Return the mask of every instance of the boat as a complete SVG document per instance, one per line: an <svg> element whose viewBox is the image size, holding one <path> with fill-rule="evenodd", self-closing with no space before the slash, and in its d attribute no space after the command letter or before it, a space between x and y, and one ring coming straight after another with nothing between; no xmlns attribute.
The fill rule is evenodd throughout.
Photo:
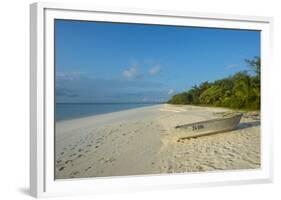
<svg viewBox="0 0 281 200"><path fill-rule="evenodd" d="M178 139L194 138L211 134L218 133L235 130L237 127L240 121L243 114L239 113L238 114L234 114L219 118L203 121L187 124L175 126L176 131L176 135Z"/></svg>

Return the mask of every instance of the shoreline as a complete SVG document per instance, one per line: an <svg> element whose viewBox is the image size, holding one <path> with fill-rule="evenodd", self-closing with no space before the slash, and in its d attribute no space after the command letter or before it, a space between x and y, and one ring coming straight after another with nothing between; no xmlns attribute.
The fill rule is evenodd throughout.
<svg viewBox="0 0 281 200"><path fill-rule="evenodd" d="M57 120L56 123L58 123L70 120L77 120L81 119L94 117L98 116L102 116L104 115L116 113L129 111L131 110L140 109L148 107L162 105L166 105L164 104L151 104L151 105L139 107L134 108L130 108L122 110L114 111L105 113L95 114L90 115L86 116L78 117L67 119Z"/></svg>
<svg viewBox="0 0 281 200"><path fill-rule="evenodd" d="M259 119L255 119L248 115L242 118L239 129L234 131L186 140L176 141L173 137L174 126L185 123L189 123L203 120L217 118L219 114L232 111L232 109L216 107L207 107L184 105L159 104L155 105L142 107L109 113L56 122L56 133L55 137L56 147L56 167L55 174L57 179L114 176L139 175L150 174L171 173L192 172L218 170L249 169L260 168L260 123Z"/></svg>
<svg viewBox="0 0 281 200"><path fill-rule="evenodd" d="M191 107L208 108L221 109L225 109L229 111L241 112L243 113L256 112L260 112L260 110L250 110L236 109L225 107L220 107L208 105L192 105L176 104L160 103L158 104L154 104L146 106L134 108L130 108L122 110L105 113L89 115L90 116L76 117L78 118L65 119L56 121L55 123L59 123L67 121L77 120L81 120L94 117L104 116L108 114L119 113L128 111L133 110L141 109L149 107L159 106L164 105L168 106L185 107ZM178 111L169 110L172 112L176 112ZM168 109L167 111L169 111Z"/></svg>

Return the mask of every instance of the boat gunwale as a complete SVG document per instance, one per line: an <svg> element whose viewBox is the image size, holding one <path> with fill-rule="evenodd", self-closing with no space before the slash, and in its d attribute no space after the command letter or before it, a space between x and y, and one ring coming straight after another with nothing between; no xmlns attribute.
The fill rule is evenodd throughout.
<svg viewBox="0 0 281 200"><path fill-rule="evenodd" d="M175 129L178 129L191 126L194 125L202 123L211 123L213 122L227 120L233 118L240 117L240 119L243 115L243 113L238 113L240 114L237 114L233 116L224 117L220 118L210 119L212 120L207 120L196 122L191 123L187 124L186 124L175 126Z"/></svg>

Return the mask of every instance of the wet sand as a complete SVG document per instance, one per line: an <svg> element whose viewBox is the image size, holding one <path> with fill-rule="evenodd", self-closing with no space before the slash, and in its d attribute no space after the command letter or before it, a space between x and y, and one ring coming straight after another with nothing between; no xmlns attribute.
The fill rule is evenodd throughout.
<svg viewBox="0 0 281 200"><path fill-rule="evenodd" d="M71 120L60 121L56 123L56 164L55 175L57 179L72 178L135 175L192 172L218 170L251 169L260 168L260 123L259 114L255 112L248 112L244 114L237 130L233 131L189 139L179 140L173 136L174 126L204 120L217 118L227 112L232 112L229 109L193 106L179 106L162 104L89 117Z"/></svg>

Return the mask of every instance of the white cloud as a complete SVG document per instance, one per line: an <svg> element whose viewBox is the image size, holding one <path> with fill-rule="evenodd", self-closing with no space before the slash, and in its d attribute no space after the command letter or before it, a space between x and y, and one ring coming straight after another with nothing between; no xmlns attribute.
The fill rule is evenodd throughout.
<svg viewBox="0 0 281 200"><path fill-rule="evenodd" d="M153 76L154 75L158 74L160 71L160 67L161 69L160 65L157 65L153 66L153 67L149 69L149 74Z"/></svg>
<svg viewBox="0 0 281 200"><path fill-rule="evenodd" d="M58 72L56 75L57 79L65 81L70 81L79 80L81 76L82 73L80 72L65 72L67 73Z"/></svg>
<svg viewBox="0 0 281 200"><path fill-rule="evenodd" d="M230 69L238 67L238 64L230 64L224 68L229 69Z"/></svg>
<svg viewBox="0 0 281 200"><path fill-rule="evenodd" d="M170 95L174 93L174 91L175 90L171 89L168 91L168 95Z"/></svg>
<svg viewBox="0 0 281 200"><path fill-rule="evenodd" d="M123 71L122 74L125 78L131 79L135 78L140 77L140 76L137 65L135 63L133 66Z"/></svg>

